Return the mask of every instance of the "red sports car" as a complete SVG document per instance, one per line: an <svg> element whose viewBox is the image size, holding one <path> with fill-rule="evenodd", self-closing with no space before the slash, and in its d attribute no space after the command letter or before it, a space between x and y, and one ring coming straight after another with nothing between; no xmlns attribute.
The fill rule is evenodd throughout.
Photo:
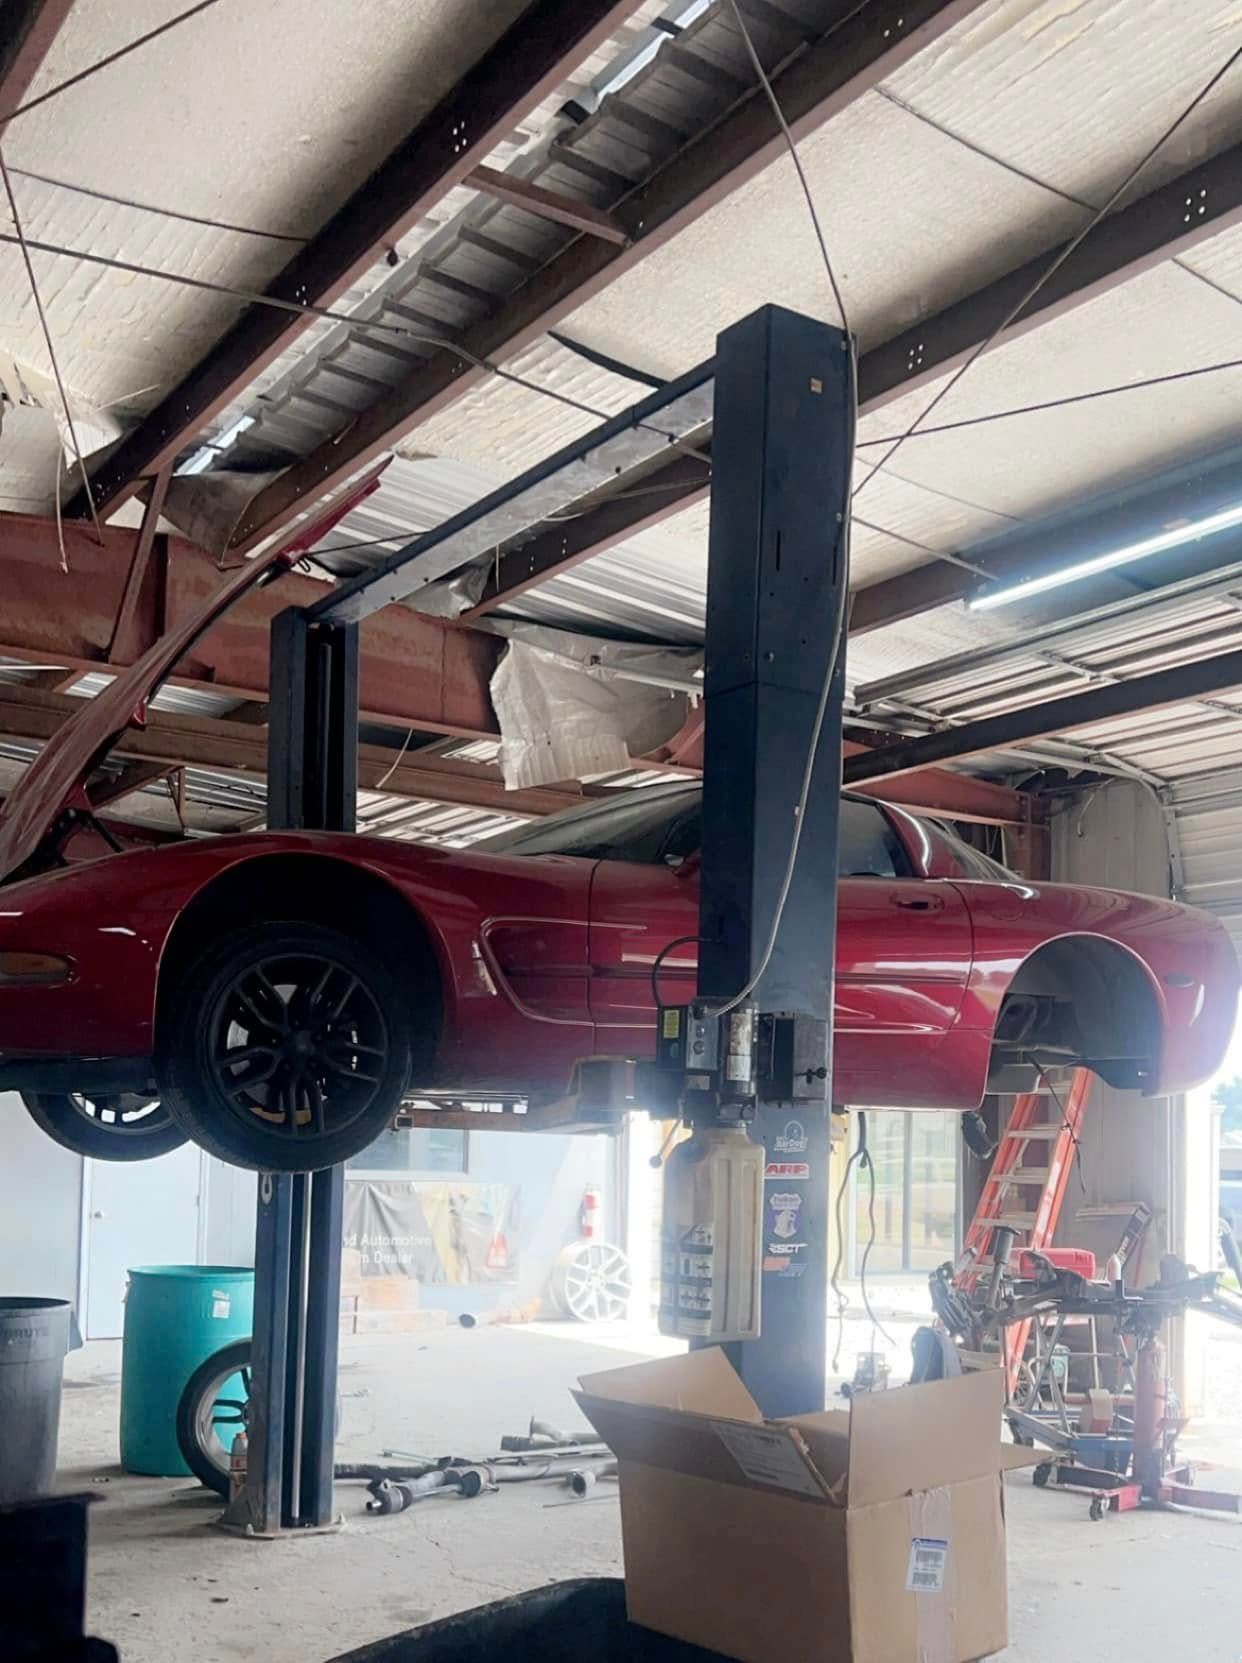
<svg viewBox="0 0 1242 1663"><path fill-rule="evenodd" d="M587 1058L647 1059L654 1051L653 965L662 947L697 928L699 794L692 785L639 789L525 828L486 848L454 853L359 835L318 833L232 835L106 857L29 877L83 798L81 783L188 643L231 599L227 591L209 615L162 643L91 702L43 749L0 815L0 908L0 1087L18 1088L45 1130L77 1150L118 1159L158 1153L189 1136L225 1160L259 1169L296 1170L336 1163L366 1148L407 1097L547 1103L572 1095ZM974 1110L987 1089L1023 1089L1041 1068L1086 1065L1112 1084L1151 1093L1185 1089L1220 1063L1235 1019L1239 969L1227 934L1212 917L1172 902L1087 887L1023 882L934 823L853 795L842 801L833 1086L839 1103ZM695 959L690 947L664 959L660 991L666 1004L693 998Z"/></svg>

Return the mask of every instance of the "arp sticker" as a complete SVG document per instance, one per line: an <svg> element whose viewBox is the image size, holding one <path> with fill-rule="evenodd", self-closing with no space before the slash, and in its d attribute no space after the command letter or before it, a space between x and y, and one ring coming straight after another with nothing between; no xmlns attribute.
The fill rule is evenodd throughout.
<svg viewBox="0 0 1242 1663"><path fill-rule="evenodd" d="M765 1179L805 1180L810 1178L810 1168L807 1162L768 1162L765 1167Z"/></svg>
<svg viewBox="0 0 1242 1663"><path fill-rule="evenodd" d="M923 1538L912 1539L905 1586L907 1591L918 1593L940 1593L944 1587L949 1546L947 1539Z"/></svg>

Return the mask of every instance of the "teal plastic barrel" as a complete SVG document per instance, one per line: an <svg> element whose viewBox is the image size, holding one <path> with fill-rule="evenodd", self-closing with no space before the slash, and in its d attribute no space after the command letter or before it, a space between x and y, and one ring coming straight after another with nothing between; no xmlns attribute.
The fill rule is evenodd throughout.
<svg viewBox="0 0 1242 1663"><path fill-rule="evenodd" d="M239 1267L171 1265L130 1269L124 1321L120 1423L121 1466L133 1473L170 1477L190 1475L178 1449L175 1412L182 1392L194 1369L223 1346L252 1335L254 1271Z"/></svg>

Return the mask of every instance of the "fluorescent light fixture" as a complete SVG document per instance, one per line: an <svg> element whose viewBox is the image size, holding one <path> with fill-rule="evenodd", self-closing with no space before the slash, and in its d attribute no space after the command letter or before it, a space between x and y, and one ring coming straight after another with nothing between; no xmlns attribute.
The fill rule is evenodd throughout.
<svg viewBox="0 0 1242 1663"><path fill-rule="evenodd" d="M1191 521L1165 532L1079 562L1054 572L983 592L970 600L967 607L972 610L987 610L1013 603L1182 545L1199 540L1222 530L1242 524L1242 503L1201 519Z"/></svg>

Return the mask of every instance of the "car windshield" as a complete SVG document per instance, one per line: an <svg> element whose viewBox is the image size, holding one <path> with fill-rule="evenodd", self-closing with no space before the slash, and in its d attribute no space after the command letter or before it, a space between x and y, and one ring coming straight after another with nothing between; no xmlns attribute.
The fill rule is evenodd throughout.
<svg viewBox="0 0 1242 1663"><path fill-rule="evenodd" d="M647 864L683 860L701 846L701 788L696 784L628 788L607 799L513 831L476 846L482 852L515 855L555 854ZM877 805L864 799L842 796L839 826L839 877L907 877L912 871L904 846L890 820Z"/></svg>
<svg viewBox="0 0 1242 1663"><path fill-rule="evenodd" d="M680 817L697 809L700 795L698 785L631 788L609 798L503 834L475 847L484 852L516 855L563 854L595 859L654 860L671 827ZM657 852L645 853L650 846Z"/></svg>

